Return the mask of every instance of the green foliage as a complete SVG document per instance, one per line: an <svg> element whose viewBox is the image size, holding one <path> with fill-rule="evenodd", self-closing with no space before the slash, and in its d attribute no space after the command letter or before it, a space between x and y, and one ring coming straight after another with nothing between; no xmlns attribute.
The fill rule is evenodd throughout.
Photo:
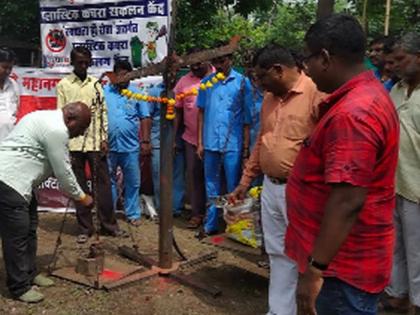
<svg viewBox="0 0 420 315"><path fill-rule="evenodd" d="M39 9L37 0L0 0L0 36L9 36L7 37L23 41L29 41L33 43L39 43L40 28L38 18L38 13Z"/></svg>

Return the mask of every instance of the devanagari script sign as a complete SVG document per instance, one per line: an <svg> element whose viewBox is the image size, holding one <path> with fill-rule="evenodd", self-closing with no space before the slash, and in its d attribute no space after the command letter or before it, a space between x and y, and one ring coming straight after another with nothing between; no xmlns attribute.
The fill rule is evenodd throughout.
<svg viewBox="0 0 420 315"><path fill-rule="evenodd" d="M111 69L116 59L125 59L130 61L136 68L161 61L167 53L167 47L165 31L168 27L168 16L170 12L170 0L133 0L129 1L117 0L104 0L100 1L86 0L40 0L40 13L43 66L48 68L57 67L64 68L70 66L70 51L75 47L82 46L88 48L93 54L92 66L104 69Z"/></svg>

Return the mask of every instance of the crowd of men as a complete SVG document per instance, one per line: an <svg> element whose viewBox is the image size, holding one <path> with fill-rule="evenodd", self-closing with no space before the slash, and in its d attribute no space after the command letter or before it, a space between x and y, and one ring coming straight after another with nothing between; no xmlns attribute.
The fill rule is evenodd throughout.
<svg viewBox="0 0 420 315"><path fill-rule="evenodd" d="M256 52L251 69L244 75L232 68L232 55L190 66L190 71L179 80L174 89L176 95L189 94L176 102L174 158L174 216L178 216L185 203L192 205L188 226L194 229L202 225L207 236L220 232L217 198L226 193L231 203L241 202L251 186L262 185L261 208L265 251L270 259L269 315L374 315L378 309L407 311L411 304L420 315L420 233L416 223L420 221L420 186L415 182L420 175L420 34L410 33L397 38L382 37L373 40L367 50L365 34L357 20L347 15L335 14L318 21L310 27L305 36L305 51L300 59L286 47L272 43ZM32 190L53 171L64 191L75 200L77 221L81 232L76 241L84 244L95 231L92 221L92 206L96 205L100 222L100 233L117 237L126 237L127 233L119 228L114 211L121 196L127 222L138 227L142 219L142 208L139 196L143 185L152 187L155 208L159 211L160 127L160 103L129 98L122 91L140 92L131 82L102 86L87 71L91 61L91 52L78 46L71 53L72 73L62 79L57 86L57 110L30 113L14 127L14 116L18 103L15 83L8 77L14 62L14 53L4 49L0 50L0 157L3 166L0 170L0 225L7 276L7 284L12 296L26 302L38 302L44 297L30 285L47 286L54 284L51 280L36 273L36 200ZM120 77L133 69L127 60L117 60L113 72ZM148 95L159 97L166 86L158 83L148 91ZM90 166L93 182L92 193L87 187L86 162ZM117 169L122 172L122 190L118 188ZM186 93L194 88L199 91L198 95ZM367 62L374 66L374 71L367 70ZM22 171L29 176L21 178Z"/></svg>

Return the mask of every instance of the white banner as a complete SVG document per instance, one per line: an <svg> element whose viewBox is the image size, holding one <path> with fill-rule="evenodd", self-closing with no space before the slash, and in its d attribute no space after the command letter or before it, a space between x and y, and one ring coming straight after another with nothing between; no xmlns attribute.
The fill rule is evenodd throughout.
<svg viewBox="0 0 420 315"><path fill-rule="evenodd" d="M165 32L168 28L170 0L133 0L129 1L117 0L104 0L100 1L86 0L40 0L41 39L43 58L43 67L64 68L70 66L70 52L73 47L83 46L89 49L93 54L92 67L111 69L116 59L128 59L136 68L152 63L160 62L167 54L167 45Z"/></svg>

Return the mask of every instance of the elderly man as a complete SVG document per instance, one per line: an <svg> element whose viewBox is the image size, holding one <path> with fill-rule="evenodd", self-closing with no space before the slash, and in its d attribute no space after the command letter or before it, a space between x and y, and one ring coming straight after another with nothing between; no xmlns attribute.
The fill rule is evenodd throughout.
<svg viewBox="0 0 420 315"><path fill-rule="evenodd" d="M390 286L386 290L387 294L394 299L388 299L388 308L392 307L401 311L408 311L408 299L416 308L416 314L420 314L420 257L419 252L420 232L419 228L420 216L420 188L418 184L418 179L420 175L420 82L420 34L409 33L396 43L393 49L394 68L397 75L403 80L391 90L391 97L397 109L399 116L401 130L400 139L399 159L397 171L397 182L396 186L397 198L396 207L394 215L395 224L397 233L396 246L394 252L393 268Z"/></svg>
<svg viewBox="0 0 420 315"><path fill-rule="evenodd" d="M317 122L317 106L324 94L318 91L313 81L301 71L290 51L282 46L270 45L261 50L255 58L255 73L261 86L266 92L261 111L261 126L256 143L249 160L246 165L239 185L230 196L232 202L244 198L245 194L253 179L264 173L262 197L262 221L266 251L270 259L269 315L296 315L295 295L298 275L296 264L284 254L284 239L288 220L286 211L285 194L285 189L288 176L304 140L311 132Z"/></svg>
<svg viewBox="0 0 420 315"><path fill-rule="evenodd" d="M91 197L83 192L77 181L70 164L68 148L69 138L73 138L83 134L90 124L91 117L89 108L84 103L73 103L65 106L62 110L42 111L33 112L24 117L4 141L0 145L0 159L2 163L0 170L0 229L2 240L3 258L5 262L7 277L7 286L12 296L24 302L38 302L43 299L43 295L30 287L34 284L40 286L49 286L53 284L51 280L41 275L36 275L37 223L37 201L32 191L44 180L53 173L57 178L63 191L77 203L90 208L93 203Z"/></svg>
<svg viewBox="0 0 420 315"><path fill-rule="evenodd" d="M289 177L286 190L287 213L289 221L285 244L286 254L298 263L299 277L297 291L298 314L303 315L376 315L378 297L390 280L394 238L393 211L395 200L395 173L398 157L399 123L394 106L386 91L371 71L366 71L363 63L366 41L362 27L354 17L342 14L334 14L315 22L305 36L307 55L304 59L308 72L320 91L331 94L318 106L319 120L310 137L305 140Z"/></svg>

